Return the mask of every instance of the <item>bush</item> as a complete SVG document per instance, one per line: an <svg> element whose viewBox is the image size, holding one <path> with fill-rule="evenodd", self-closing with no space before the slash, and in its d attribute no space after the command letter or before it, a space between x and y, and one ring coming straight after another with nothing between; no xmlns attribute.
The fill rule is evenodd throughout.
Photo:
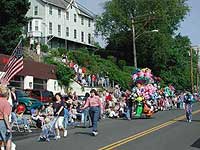
<svg viewBox="0 0 200 150"><path fill-rule="evenodd" d="M68 51L64 48L58 48L59 55L62 56L62 54L64 54Z"/></svg>
<svg viewBox="0 0 200 150"><path fill-rule="evenodd" d="M107 56L107 59L113 62L113 63L117 63L116 62L117 59L113 56Z"/></svg>
<svg viewBox="0 0 200 150"><path fill-rule="evenodd" d="M45 53L49 52L48 51L48 46L44 44L41 44L41 51Z"/></svg>
<svg viewBox="0 0 200 150"><path fill-rule="evenodd" d="M129 83L130 85L131 79L131 73L122 71L114 62L115 58L112 56L110 56L110 59L103 59L101 58L97 55L90 55L89 52L75 51L69 51L68 53L68 57L79 64L79 66L83 66L87 68L87 73L97 73L105 75L107 72L109 77L112 81L113 81L120 84L123 88L130 88Z"/></svg>
<svg viewBox="0 0 200 150"><path fill-rule="evenodd" d="M121 69L124 69L122 68L126 65L126 61L124 60L119 60L118 64Z"/></svg>

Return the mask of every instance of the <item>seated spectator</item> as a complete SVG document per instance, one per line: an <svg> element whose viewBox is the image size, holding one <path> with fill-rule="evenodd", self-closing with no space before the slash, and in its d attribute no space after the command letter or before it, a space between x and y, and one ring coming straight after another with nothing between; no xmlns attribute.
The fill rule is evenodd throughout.
<svg viewBox="0 0 200 150"><path fill-rule="evenodd" d="M82 78L81 84L84 86L88 86L87 82L86 82L85 78Z"/></svg>
<svg viewBox="0 0 200 150"><path fill-rule="evenodd" d="M24 125L25 130L28 130L28 132L32 132L30 128L30 123L29 125L28 119L23 116L24 112L24 110L18 108L18 110L17 108L15 112L12 112L11 116L12 122L15 122L19 125Z"/></svg>
<svg viewBox="0 0 200 150"><path fill-rule="evenodd" d="M119 116L118 117L118 113L119 112L115 111L114 107L111 107L108 112L108 117L111 118L118 118Z"/></svg>
<svg viewBox="0 0 200 150"><path fill-rule="evenodd" d="M76 105L73 105L71 111L71 115L73 120L76 120L77 119L77 115L78 113L76 107Z"/></svg>
<svg viewBox="0 0 200 150"><path fill-rule="evenodd" d="M42 108L39 109L39 115L42 117L46 117L47 115L45 106L44 105L40 107Z"/></svg>
<svg viewBox="0 0 200 150"><path fill-rule="evenodd" d="M54 103L50 103L50 104L45 110L46 115L51 117L52 116L54 115L53 104Z"/></svg>
<svg viewBox="0 0 200 150"><path fill-rule="evenodd" d="M42 117L41 118L40 113L38 109L35 109L34 113L31 115L31 119L36 122L36 126L39 128L41 128L44 122L44 117Z"/></svg>

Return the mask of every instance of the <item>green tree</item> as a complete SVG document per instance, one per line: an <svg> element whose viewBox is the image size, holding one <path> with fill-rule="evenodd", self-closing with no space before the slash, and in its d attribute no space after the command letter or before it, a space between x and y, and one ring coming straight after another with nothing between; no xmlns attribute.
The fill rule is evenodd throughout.
<svg viewBox="0 0 200 150"><path fill-rule="evenodd" d="M20 34L21 36L22 34L22 27L26 25L27 21L27 19L25 16L29 8L30 2L29 4L28 0L1 0L0 3L1 8L0 11L0 53L11 53L19 41Z"/></svg>
<svg viewBox="0 0 200 150"><path fill-rule="evenodd" d="M62 63L57 60L56 60L54 55L51 54L49 55L44 58L44 62L48 64L52 64L56 66L56 75L58 82L60 86L65 85L63 86L68 87L71 81L71 79L75 78L74 77L74 74L72 70L68 67L66 66Z"/></svg>
<svg viewBox="0 0 200 150"><path fill-rule="evenodd" d="M119 59L126 59L128 64L132 64L133 60L132 43L132 26L131 21L134 20L135 29L136 33L136 45L138 66L141 68L143 67L147 67L151 68L156 76L160 76L164 80L164 84L170 83L174 83L177 88L181 89L189 87L190 83L189 78L189 58L187 52L190 45L190 41L187 37L183 37L180 35L176 35L180 22L184 19L185 15L189 12L189 8L187 4L187 0L112 0L105 3L104 8L104 12L101 16L97 17L97 31L104 35L108 41L107 50L116 50L125 52L125 57ZM155 30L153 29L158 29L160 33L142 34L148 31Z"/></svg>
<svg viewBox="0 0 200 150"><path fill-rule="evenodd" d="M120 34L120 33L129 32L132 28L132 19L134 19L136 31L136 33L141 33L147 30L147 31L155 29L159 29L161 32L165 32L173 34L175 30L177 30L179 26L180 21L184 19L184 15L185 16L189 9L188 5L186 3L187 0L114 0L105 2L104 8L105 12L101 16L97 17L97 32L101 32L101 34L109 38L113 35Z"/></svg>
<svg viewBox="0 0 200 150"><path fill-rule="evenodd" d="M113 0L105 3L104 7L105 11L101 16L97 17L97 31L104 35L108 41L108 45L107 49L114 50L124 51L126 60L128 64L133 63L132 38L132 19L134 20L136 36L143 34L136 40L136 46L138 62L138 67L145 67L147 66L152 67L153 63L149 64L152 60L154 51L161 49L169 49L171 40L179 26L180 21L182 21L189 10L189 8L186 2L188 0ZM153 29L158 29L160 33L142 34L148 31L155 30Z"/></svg>

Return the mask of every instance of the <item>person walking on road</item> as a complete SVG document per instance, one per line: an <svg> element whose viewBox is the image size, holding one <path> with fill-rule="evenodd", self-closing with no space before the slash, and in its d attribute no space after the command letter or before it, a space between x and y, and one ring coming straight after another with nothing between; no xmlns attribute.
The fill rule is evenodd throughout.
<svg viewBox="0 0 200 150"><path fill-rule="evenodd" d="M185 109L187 122L191 122L192 120L192 105L194 101L194 99L193 95L189 92L187 92L184 96Z"/></svg>
<svg viewBox="0 0 200 150"><path fill-rule="evenodd" d="M100 108L102 105L100 99L100 97L98 95L96 90L94 89L93 88L90 92L90 96L88 97L86 102L84 106L83 105L82 109L85 109L89 107L89 113L91 118L92 126L92 135L95 136L98 134L97 126L99 118L100 112Z"/></svg>
<svg viewBox="0 0 200 150"><path fill-rule="evenodd" d="M58 118L55 124L56 134L57 134L56 139L60 139L61 138L60 135L60 130L63 130L63 136L66 137L67 135L67 131L64 127L64 103L62 99L62 97L60 93L56 93L55 96L56 100L53 104L54 112L54 116L57 117L58 115Z"/></svg>

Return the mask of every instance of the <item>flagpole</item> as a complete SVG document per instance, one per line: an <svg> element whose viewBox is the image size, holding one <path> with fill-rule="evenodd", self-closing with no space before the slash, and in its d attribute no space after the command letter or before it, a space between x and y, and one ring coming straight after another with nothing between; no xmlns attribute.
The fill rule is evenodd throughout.
<svg viewBox="0 0 200 150"><path fill-rule="evenodd" d="M12 57L14 56L15 52L20 44L21 44L22 40L22 38L20 38L20 40L15 48L12 53L10 57L9 58L8 63L4 66L3 71L2 73L1 71L0 78L0 84L3 84L4 80L3 82L3 79L5 75L3 75L3 73L8 65Z"/></svg>
<svg viewBox="0 0 200 150"><path fill-rule="evenodd" d="M20 39L20 40L15 48L12 53L10 57L8 63L12 57L14 54L17 48L22 41L22 39ZM3 70L4 72L5 70L6 66L7 68L8 62L4 67Z"/></svg>

